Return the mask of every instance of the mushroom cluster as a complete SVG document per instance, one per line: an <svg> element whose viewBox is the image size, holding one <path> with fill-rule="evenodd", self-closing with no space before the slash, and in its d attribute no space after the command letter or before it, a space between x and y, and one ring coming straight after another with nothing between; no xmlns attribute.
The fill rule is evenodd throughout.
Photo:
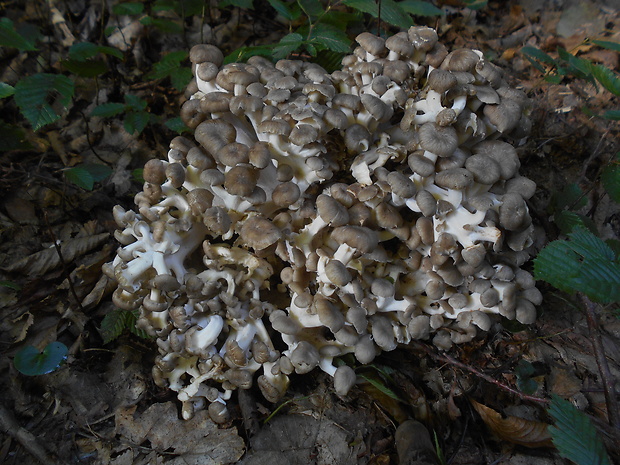
<svg viewBox="0 0 620 465"><path fill-rule="evenodd" d="M274 64L259 56L223 66L222 52L212 45L196 45L190 53L194 76L190 99L182 106L181 117L194 136L173 138L166 160L152 159L144 166L144 190L135 196L137 212L114 208L120 249L103 271L119 283L112 300L123 309L139 309L138 326L155 337L160 350L152 373L157 384L177 391L185 419L206 407L214 421L225 421L228 414L226 403L235 389L248 389L255 380L266 400L274 402L284 396L291 373L306 373L318 367L334 377L335 391L344 395L355 382L355 374L349 366L335 367L334 358L351 352L361 364L369 364L377 354L416 339L429 339L441 349L472 340L478 332L490 329L494 313L526 324L533 322L541 296L531 275L520 267L529 259L533 228L525 201L534 194L536 184L518 174L520 162L511 141L522 139L529 131L528 102L525 94L508 86L499 69L475 50L463 49L448 52L432 28L414 27L384 40L369 33L359 34L355 53L342 59L343 68L330 74L316 64L283 59Z"/></svg>

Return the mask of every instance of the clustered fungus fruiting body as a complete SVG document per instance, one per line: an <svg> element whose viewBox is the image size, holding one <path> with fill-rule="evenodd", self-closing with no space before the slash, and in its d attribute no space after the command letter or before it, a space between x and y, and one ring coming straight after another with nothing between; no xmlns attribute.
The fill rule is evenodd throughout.
<svg viewBox="0 0 620 465"><path fill-rule="evenodd" d="M527 96L507 85L499 69L475 50L461 49L448 53L432 28L414 27L385 40L368 33L359 34L354 54L344 57L342 69L329 74L316 64L282 59L275 64L257 56L243 63L223 64L223 54L212 45L197 45L189 52L195 78L191 98L182 106L181 115L194 137L175 137L165 160L150 160L144 168L144 189L134 198L139 212L114 208L121 248L104 271L119 283L112 300L123 309L139 309L138 326L155 337L160 350L152 373L157 384L177 391L187 419L198 409L207 408L215 421L227 420L226 402L235 388L247 389L256 381L265 398L273 403L284 395L291 373L305 374L317 367L334 377L336 391L344 395L356 381L351 367L333 365L333 358L352 352L360 364L369 364L377 354L416 339L429 339L441 349L472 340L478 332L490 329L493 314L531 324L541 297L530 274L520 268L528 259L533 230L526 202L534 193L535 183L519 175L520 161L510 141L523 139L529 128Z"/></svg>

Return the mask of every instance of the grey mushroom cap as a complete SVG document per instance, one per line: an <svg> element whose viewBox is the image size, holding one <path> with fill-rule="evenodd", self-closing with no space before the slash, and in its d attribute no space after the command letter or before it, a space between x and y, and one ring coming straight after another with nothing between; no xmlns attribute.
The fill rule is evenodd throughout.
<svg viewBox="0 0 620 465"><path fill-rule="evenodd" d="M345 243L362 253L369 253L376 249L378 245L378 237L375 231L365 227L359 226L348 225L335 228L330 236L339 243Z"/></svg>
<svg viewBox="0 0 620 465"><path fill-rule="evenodd" d="M259 177L259 171L250 165L236 165L224 174L225 179L224 184L226 191L233 195L243 196L247 196L251 195L255 188Z"/></svg>
<svg viewBox="0 0 620 465"><path fill-rule="evenodd" d="M195 138L206 151L212 155L215 156L220 149L236 140L236 129L229 123L220 119L215 119L202 122L195 128Z"/></svg>
<svg viewBox="0 0 620 465"><path fill-rule="evenodd" d="M467 169L461 168L453 168L438 172L435 177L435 181L438 186L450 189L462 190L473 184L474 180L474 176Z"/></svg>
<svg viewBox="0 0 620 465"><path fill-rule="evenodd" d="M475 181L481 184L491 185L500 180L501 174L501 170L499 164L492 158L482 154L476 154L469 157L465 162L465 168L472 173L474 180Z"/></svg>
<svg viewBox="0 0 620 465"><path fill-rule="evenodd" d="M326 275L331 282L336 285L341 287L346 285L351 281L353 277L352 275L343 263L335 259L330 259L325 266L325 271Z"/></svg>
<svg viewBox="0 0 620 465"><path fill-rule="evenodd" d="M322 194L317 197L316 202L317 210L320 217L327 223L334 227L337 227L345 225L349 222L349 215L345 206L326 194Z"/></svg>
<svg viewBox="0 0 620 465"><path fill-rule="evenodd" d="M212 45L206 44L199 44L192 47L189 54L190 61L193 63L198 63L209 62L214 63L217 67L221 66L224 58L223 54L218 47Z"/></svg>
<svg viewBox="0 0 620 465"><path fill-rule="evenodd" d="M432 70L428 77L427 86L439 93L443 93L455 86L456 86L457 82L456 76L448 71L436 68Z"/></svg>
<svg viewBox="0 0 620 465"><path fill-rule="evenodd" d="M441 157L449 157L454 153L458 145L458 138L455 129L451 126L441 127L434 123L430 122L422 125L419 129L420 146L423 149L433 153Z"/></svg>
<svg viewBox="0 0 620 465"><path fill-rule="evenodd" d="M160 185L164 183L166 179L165 165L161 160L157 159L152 159L147 162L144 167L143 172L143 177L145 181L154 184Z"/></svg>
<svg viewBox="0 0 620 465"><path fill-rule="evenodd" d="M298 185L296 183L289 181L280 184L273 189L272 195L272 199L275 204L280 207L286 207L291 205L297 201L300 198L301 192Z"/></svg>
<svg viewBox="0 0 620 465"><path fill-rule="evenodd" d="M357 36L355 40L358 42L363 49L372 55L379 56L385 53L385 40L372 34L368 32L363 32Z"/></svg>
<svg viewBox="0 0 620 465"><path fill-rule="evenodd" d="M240 232L241 237L248 245L256 250L260 250L265 249L281 239L282 235L281 231L269 220L261 216L252 216L244 222Z"/></svg>
<svg viewBox="0 0 620 465"><path fill-rule="evenodd" d="M342 396L346 395L355 384L357 379L355 372L352 368L347 365L342 365L335 370L334 377L334 387L337 394Z"/></svg>
<svg viewBox="0 0 620 465"><path fill-rule="evenodd" d="M297 344L297 347L291 352L290 359L295 368L295 372L301 374L307 373L311 371L319 364L320 358L318 350L313 345L306 341L302 341Z"/></svg>

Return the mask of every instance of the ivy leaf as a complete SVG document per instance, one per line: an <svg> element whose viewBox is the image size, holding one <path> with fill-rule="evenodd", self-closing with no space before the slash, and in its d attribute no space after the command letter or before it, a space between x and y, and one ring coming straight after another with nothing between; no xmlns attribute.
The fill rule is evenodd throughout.
<svg viewBox="0 0 620 465"><path fill-rule="evenodd" d="M601 175L601 180L604 187L608 194L616 203L620 203L620 152L614 161L603 169Z"/></svg>
<svg viewBox="0 0 620 465"><path fill-rule="evenodd" d="M553 442L561 456L579 465L610 465L610 461L602 441L587 415L580 411L569 402L554 394L548 411L555 421L555 425L548 428Z"/></svg>
<svg viewBox="0 0 620 465"><path fill-rule="evenodd" d="M48 102L51 100L53 105L57 105L65 109L71 100L74 93L74 82L66 76L57 74L38 73L21 79L16 85L14 97L16 102L22 113L32 125L35 131L46 125L54 122L60 118L60 117Z"/></svg>
<svg viewBox="0 0 620 465"><path fill-rule="evenodd" d="M443 11L432 4L428 2L419 0L405 0L397 4L408 13L413 15L422 16L433 16L444 15Z"/></svg>
<svg viewBox="0 0 620 465"><path fill-rule="evenodd" d="M117 15L136 15L141 14L144 10L144 5L139 2L127 2L123 3L120 3L112 7L112 12Z"/></svg>
<svg viewBox="0 0 620 465"><path fill-rule="evenodd" d="M13 22L7 18L0 18L0 46L10 47L18 49L20 51L33 51L37 50L33 42L25 38L15 30Z"/></svg>
<svg viewBox="0 0 620 465"><path fill-rule="evenodd" d="M94 183L102 180L108 177L112 173L112 169L106 165L85 163L76 166L65 171L65 178L77 186L89 191L93 189Z"/></svg>
<svg viewBox="0 0 620 465"><path fill-rule="evenodd" d="M606 243L589 231L581 227L577 227L569 236L569 241L557 240L550 243L542 250L534 261L534 269L536 278L546 281L555 287L567 293L582 292L595 302L604 303L620 301L620 266L613 251Z"/></svg>
<svg viewBox="0 0 620 465"><path fill-rule="evenodd" d="M42 353L33 346L26 346L17 352L13 362L16 369L21 373L28 376L35 376L50 373L59 368L62 362L66 361L68 350L67 346L60 342L52 342L46 346Z"/></svg>
<svg viewBox="0 0 620 465"><path fill-rule="evenodd" d="M15 93L15 88L12 86L8 84L1 82L0 83L0 98L5 98L11 96Z"/></svg>

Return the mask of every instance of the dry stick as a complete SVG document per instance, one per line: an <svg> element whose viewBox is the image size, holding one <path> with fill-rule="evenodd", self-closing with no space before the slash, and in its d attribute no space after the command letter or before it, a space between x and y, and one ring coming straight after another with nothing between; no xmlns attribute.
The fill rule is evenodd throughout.
<svg viewBox="0 0 620 465"><path fill-rule="evenodd" d="M44 465L56 465L56 462L50 458L45 450L38 442L36 437L27 430L19 425L11 413L0 403L0 431L11 436L21 444L24 449Z"/></svg>
<svg viewBox="0 0 620 465"><path fill-rule="evenodd" d="M597 364L601 376L607 407L607 413L609 424L616 428L620 428L620 411L614 387L614 380L608 365L604 349L601 338L596 309L597 305L584 295L579 292L579 297L586 310L586 316L588 328L594 351Z"/></svg>
<svg viewBox="0 0 620 465"><path fill-rule="evenodd" d="M408 345L413 345L425 352L436 360L441 361L465 370L468 371L490 383L494 384L500 388L513 394L524 400L532 401L544 404L548 404L551 400L525 394L497 380L492 377L481 372L475 368L459 361L448 355L440 355L436 353L430 348L423 344L416 341L411 341Z"/></svg>

